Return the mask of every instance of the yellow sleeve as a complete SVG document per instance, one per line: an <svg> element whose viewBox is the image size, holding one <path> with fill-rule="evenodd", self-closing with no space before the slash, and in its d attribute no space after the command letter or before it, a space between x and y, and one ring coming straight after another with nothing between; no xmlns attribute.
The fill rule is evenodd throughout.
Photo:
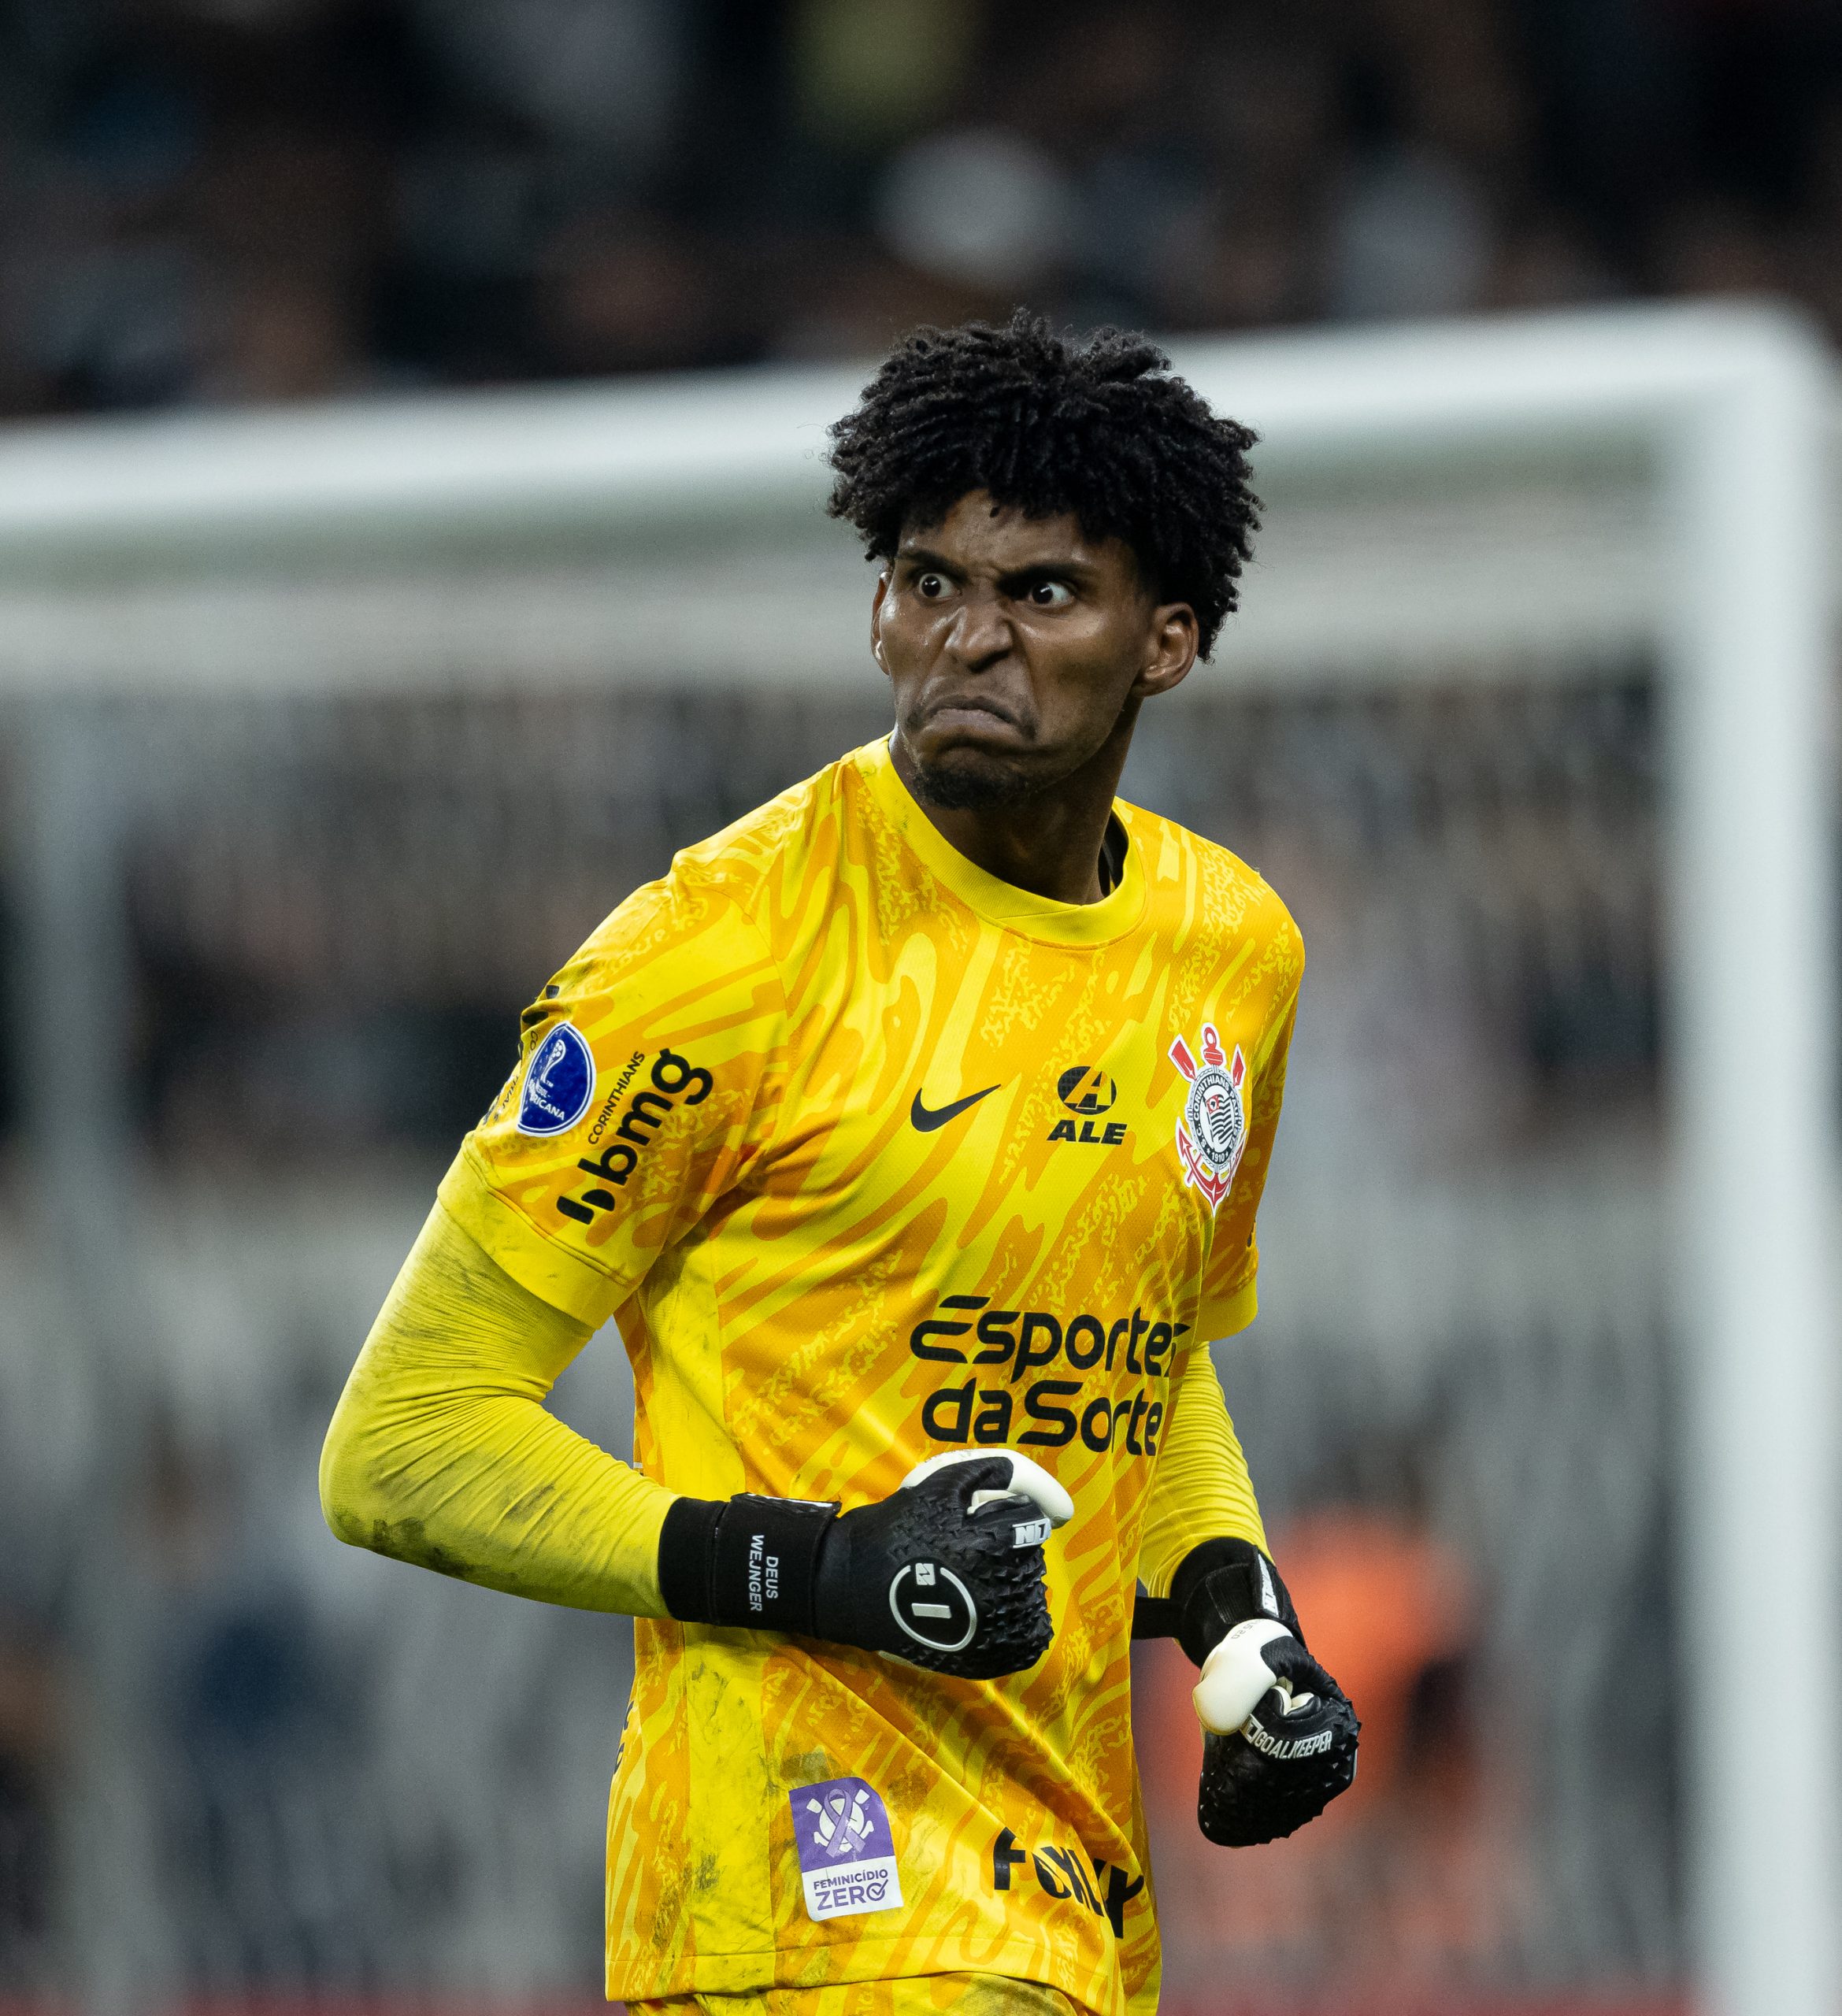
<svg viewBox="0 0 1842 2016"><path fill-rule="evenodd" d="M437 1203L397 1278L349 1378L326 1437L319 1472L322 1505L329 1527L343 1540L487 1587L574 1607L657 1617L665 1614L656 1575L658 1533L674 1495L576 1433L542 1405L557 1377L588 1340L590 1329L514 1281Z"/></svg>
<svg viewBox="0 0 1842 2016"><path fill-rule="evenodd" d="M1266 1552L1270 1551L1248 1470L1208 1348L1200 1343L1192 1349L1174 1401L1174 1410L1161 1449L1148 1503L1140 1549L1140 1576L1151 1595L1163 1598L1185 1555L1204 1540L1222 1536L1246 1539Z"/></svg>
<svg viewBox="0 0 1842 2016"><path fill-rule="evenodd" d="M1252 1322L1257 1312L1256 1281L1259 1262L1255 1223L1269 1169L1285 1090L1290 1043L1295 1021L1297 996L1295 985L1265 1032L1251 1062L1251 1075L1246 1091L1248 1109L1247 1147L1214 1232L1210 1261L1203 1277L1197 1327L1198 1338L1205 1343L1234 1336ZM1303 947L1287 920L1290 937L1302 967Z"/></svg>

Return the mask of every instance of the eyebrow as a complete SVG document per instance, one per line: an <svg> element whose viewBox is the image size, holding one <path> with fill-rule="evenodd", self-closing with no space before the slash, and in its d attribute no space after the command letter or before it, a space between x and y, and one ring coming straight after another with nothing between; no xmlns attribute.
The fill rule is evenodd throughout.
<svg viewBox="0 0 1842 2016"><path fill-rule="evenodd" d="M1007 582L1033 576L1055 576L1088 580L1099 570L1094 562L1065 555L1057 558L1026 560L1003 570L999 579ZM964 571L961 566L928 547L904 543L898 548L895 558L900 564L954 575Z"/></svg>
<svg viewBox="0 0 1842 2016"><path fill-rule="evenodd" d="M949 573L959 571L945 557L928 548L905 543L899 547L895 557L896 561Z"/></svg>

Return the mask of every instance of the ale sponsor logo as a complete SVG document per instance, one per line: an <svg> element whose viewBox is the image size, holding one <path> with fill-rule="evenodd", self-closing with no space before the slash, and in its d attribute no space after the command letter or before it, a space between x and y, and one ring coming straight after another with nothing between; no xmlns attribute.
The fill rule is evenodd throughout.
<svg viewBox="0 0 1842 2016"><path fill-rule="evenodd" d="M1102 1069L1080 1063L1060 1073L1056 1091L1067 1115L1054 1122L1047 1139L1053 1142L1109 1147L1121 1145L1128 1137L1125 1123L1103 1118L1117 1102L1117 1083Z"/></svg>

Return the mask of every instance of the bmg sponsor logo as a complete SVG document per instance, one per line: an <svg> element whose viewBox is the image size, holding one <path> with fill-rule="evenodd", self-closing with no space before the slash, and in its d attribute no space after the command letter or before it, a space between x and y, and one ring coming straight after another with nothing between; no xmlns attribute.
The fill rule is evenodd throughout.
<svg viewBox="0 0 1842 2016"><path fill-rule="evenodd" d="M666 1047L652 1062L649 1088L634 1092L610 1136L606 1131L610 1106L605 1105L590 1133L590 1143L603 1141L598 1157L579 1159L577 1168L597 1180L578 1196L565 1195L558 1199L558 1213L586 1226L595 1222L595 1213L612 1210L617 1201L613 1191L627 1184L662 1122L676 1106L698 1106L708 1097L714 1084L710 1072ZM621 1082L630 1084L645 1054L639 1051L628 1062Z"/></svg>

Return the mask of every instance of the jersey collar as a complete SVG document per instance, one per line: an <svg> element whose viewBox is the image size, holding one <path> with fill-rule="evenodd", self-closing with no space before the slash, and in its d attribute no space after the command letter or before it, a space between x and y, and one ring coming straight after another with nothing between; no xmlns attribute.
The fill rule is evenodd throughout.
<svg viewBox="0 0 1842 2016"><path fill-rule="evenodd" d="M992 924L1041 941L1070 946L1093 946L1112 941L1134 928L1143 916L1147 891L1140 847L1132 838L1130 808L1116 799L1115 806L1129 837L1120 880L1108 895L1091 905L1066 903L1029 892L988 873L954 848L916 802L894 766L888 742L880 739L857 751L854 758L879 807L927 869L977 915Z"/></svg>

